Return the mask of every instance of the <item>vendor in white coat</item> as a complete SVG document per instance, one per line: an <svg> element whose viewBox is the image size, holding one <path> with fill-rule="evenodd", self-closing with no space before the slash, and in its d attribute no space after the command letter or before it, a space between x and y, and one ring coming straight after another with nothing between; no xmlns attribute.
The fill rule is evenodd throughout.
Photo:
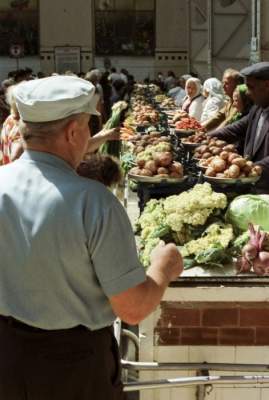
<svg viewBox="0 0 269 400"><path fill-rule="evenodd" d="M201 117L202 126L204 122L205 123L215 115L224 105L225 99L221 81L214 77L206 80L203 85L203 95L206 99L203 105L203 111Z"/></svg>
<svg viewBox="0 0 269 400"><path fill-rule="evenodd" d="M204 98L201 93L202 87L201 81L197 78L192 78L187 79L185 89L187 95L184 99L181 110L176 114L173 121L175 122L181 118L187 116L193 117L200 122L201 114L202 116Z"/></svg>

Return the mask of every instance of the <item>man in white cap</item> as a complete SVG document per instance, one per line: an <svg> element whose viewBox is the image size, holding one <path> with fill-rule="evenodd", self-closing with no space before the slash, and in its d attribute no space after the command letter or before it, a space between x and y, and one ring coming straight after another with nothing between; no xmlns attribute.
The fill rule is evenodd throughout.
<svg viewBox="0 0 269 400"><path fill-rule="evenodd" d="M123 399L118 350L111 326L116 316L130 324L136 324L148 315L158 304L169 282L179 276L182 270L182 258L174 245L159 246L152 257L152 263L146 274L138 259L133 233L127 215L118 200L101 183L78 176L75 171L87 150L89 134L88 125L90 115L96 112L92 106L93 84L79 78L70 76L57 76L20 84L15 93L16 101L24 126L22 130L25 150L19 160L0 168L0 256L0 400L56 400Z"/></svg>

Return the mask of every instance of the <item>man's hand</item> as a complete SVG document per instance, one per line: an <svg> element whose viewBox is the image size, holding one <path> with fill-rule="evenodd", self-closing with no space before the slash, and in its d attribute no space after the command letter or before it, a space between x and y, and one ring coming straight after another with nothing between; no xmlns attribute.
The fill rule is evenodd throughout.
<svg viewBox="0 0 269 400"><path fill-rule="evenodd" d="M181 255L177 248L173 243L165 245L163 241L152 251L151 258L151 264L154 268L158 268L159 272L161 272L167 279L168 283L173 280L177 279L181 274L183 270L183 260Z"/></svg>

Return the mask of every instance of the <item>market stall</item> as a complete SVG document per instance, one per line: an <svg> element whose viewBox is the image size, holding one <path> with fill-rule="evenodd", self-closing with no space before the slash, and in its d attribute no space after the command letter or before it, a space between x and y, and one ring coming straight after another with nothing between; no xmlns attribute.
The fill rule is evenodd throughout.
<svg viewBox="0 0 269 400"><path fill-rule="evenodd" d="M139 361L169 363L226 363L233 365L240 363L253 364L269 364L267 353L269 342L268 264L267 241L269 203L268 197L256 194L256 186L261 174L261 169L241 156L234 145L205 135L197 122L190 118L184 118L174 124L172 120L176 112L172 101L155 92L156 87L140 86L133 97L131 111L125 120L122 160L126 161L125 170L128 177L129 190L136 189L141 213L136 225L137 241L142 263L147 267L149 263L151 250L161 241L176 243L184 257L184 272L179 279L171 284L157 310L139 326L140 344ZM209 390L196 387L143 391L140 399L196 399L236 399L240 398L267 399L269 388L249 383L248 387L232 383ZM140 380L186 377L210 372L182 367L178 370L140 371ZM249 366L249 375L255 375L255 369ZM222 374L229 374L226 369Z"/></svg>

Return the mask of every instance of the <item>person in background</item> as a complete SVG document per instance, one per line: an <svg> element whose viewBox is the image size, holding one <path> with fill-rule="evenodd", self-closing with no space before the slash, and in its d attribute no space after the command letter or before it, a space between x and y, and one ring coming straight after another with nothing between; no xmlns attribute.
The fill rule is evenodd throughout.
<svg viewBox="0 0 269 400"><path fill-rule="evenodd" d="M0 138L0 147L2 155L2 165L8 164L13 161L20 157L23 152L23 146L21 134L20 129L20 116L16 104L14 95L14 91L17 85L14 85L9 87L6 93L7 104L8 103L10 107L10 115L6 119L3 124L1 131Z"/></svg>
<svg viewBox="0 0 269 400"><path fill-rule="evenodd" d="M77 169L78 175L91 179L96 180L102 183L107 187L111 187L121 182L122 178L122 174L120 166L118 162L109 155L103 155L98 153L96 154L92 154L80 163Z"/></svg>
<svg viewBox="0 0 269 400"><path fill-rule="evenodd" d="M120 70L120 79L122 79L125 83L126 85L128 81L128 76L129 74L127 70L123 68Z"/></svg>
<svg viewBox="0 0 269 400"><path fill-rule="evenodd" d="M162 91L166 90L165 89L165 87L164 80L165 80L164 76L162 72L158 72L156 82L155 80L156 84L156 86L157 84Z"/></svg>
<svg viewBox="0 0 269 400"><path fill-rule="evenodd" d="M15 95L17 105L23 124L22 132L25 150L18 160L0 169L0 251L2 259L0 265L0 398L7 400L26 398L30 400L44 399L85 400L93 399L104 400L124 400L119 354L116 340L111 326L116 317L129 324L136 325L157 307L169 283L180 275L183 268L182 259L175 244L159 245L152 254L151 265L146 272L139 261L133 231L125 210L115 196L102 183L79 176L76 171L88 148L90 115L97 113L91 103L95 89L90 82L71 76L57 76L23 83L16 88Z"/></svg>
<svg viewBox="0 0 269 400"><path fill-rule="evenodd" d="M243 148L242 152L243 156L254 162L258 166L262 167L262 175L259 181L255 183L255 189L260 193L269 193L269 106L269 62L263 62L254 64L241 70L241 74L245 77L249 95L255 104L250 110L248 114L244 116L238 121L228 125L211 133L210 136L214 136L229 143L243 143Z"/></svg>
<svg viewBox="0 0 269 400"><path fill-rule="evenodd" d="M3 81L2 81L0 88L0 133L4 122L9 115L10 113L10 107L8 103L7 102L6 97L7 91L10 86L14 85L14 81L10 78Z"/></svg>
<svg viewBox="0 0 269 400"><path fill-rule="evenodd" d="M164 88L166 92L167 92L172 88L175 86L176 81L176 77L173 71L169 70L167 73L167 77L164 80Z"/></svg>
<svg viewBox="0 0 269 400"><path fill-rule="evenodd" d="M107 71L103 73L99 82L102 88L103 93L104 105L104 121L105 123L110 116L111 112L111 107L110 100L112 92L112 89L111 84L108 78L109 76L109 72Z"/></svg>
<svg viewBox="0 0 269 400"><path fill-rule="evenodd" d="M174 123L175 122L183 117L188 116L192 117L199 121L202 115L204 98L201 92L202 88L201 81L197 78L189 78L186 83L185 90L187 94L182 104L181 111L178 112L173 119Z"/></svg>
<svg viewBox="0 0 269 400"><path fill-rule="evenodd" d="M222 81L224 92L227 97L227 100L223 108L216 113L213 117L206 122L203 126L204 131L208 132L215 129L224 127L228 124L231 119L237 112L236 108L233 105L233 93L237 85L244 83L244 79L240 72L236 70L230 68L225 70L223 76Z"/></svg>
<svg viewBox="0 0 269 400"><path fill-rule="evenodd" d="M128 100L127 86L123 80L120 79L115 81L112 84L112 91L110 101L111 108L116 102L123 100Z"/></svg>
<svg viewBox="0 0 269 400"><path fill-rule="evenodd" d="M121 77L120 73L118 73L116 68L114 67L112 67L111 70L111 72L108 78L112 85L116 80L122 80Z"/></svg>
<svg viewBox="0 0 269 400"><path fill-rule="evenodd" d="M90 82L94 85L95 89L95 91L92 102L94 103L95 101L94 107L96 108L99 113L99 115L93 115L89 122L90 126L89 126L91 133L92 136L96 135L101 129L102 127L102 113L103 109L102 96L101 96L99 87L100 85L98 82L98 76L94 69L91 71L86 73L86 74L84 79Z"/></svg>
<svg viewBox="0 0 269 400"><path fill-rule="evenodd" d="M177 106L181 106L185 97L186 97L186 93L184 89L181 86L181 82L179 78L175 83L175 86L168 91L167 95L172 98Z"/></svg>
<svg viewBox="0 0 269 400"><path fill-rule="evenodd" d="M206 80L203 85L203 95L205 99L203 106L203 111L201 117L201 122L202 126L206 125L207 121L211 119L220 109L222 109L225 103L224 94L222 84L218 79L213 77Z"/></svg>

